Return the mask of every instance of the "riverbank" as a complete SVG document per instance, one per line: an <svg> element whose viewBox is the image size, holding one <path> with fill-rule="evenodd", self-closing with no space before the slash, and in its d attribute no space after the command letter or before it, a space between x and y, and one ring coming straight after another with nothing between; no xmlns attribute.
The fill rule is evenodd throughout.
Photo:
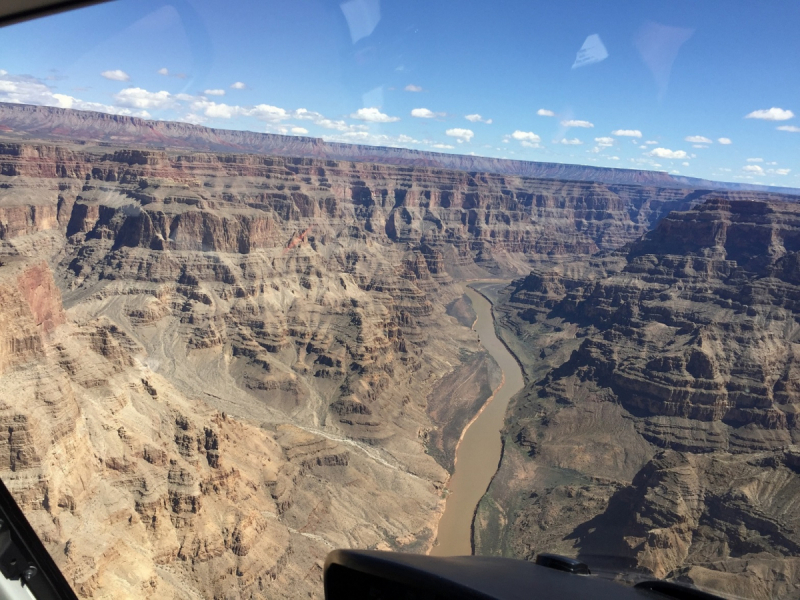
<svg viewBox="0 0 800 600"><path fill-rule="evenodd" d="M483 347L492 357L501 369L502 375L501 382L474 417L464 429L456 447L455 469L446 486L449 492L443 515L439 522L437 542L429 554L441 556L463 555L472 554L472 526L476 509L497 470L503 450L500 432L504 423L506 409L510 400L524 385L523 373L517 357L512 354L505 343L496 336L492 303L486 295L469 285L466 290L476 314L475 328Z"/></svg>

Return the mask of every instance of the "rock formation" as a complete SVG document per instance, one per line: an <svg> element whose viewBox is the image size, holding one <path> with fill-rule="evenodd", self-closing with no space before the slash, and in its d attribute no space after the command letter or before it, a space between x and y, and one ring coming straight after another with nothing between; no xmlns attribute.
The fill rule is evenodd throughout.
<svg viewBox="0 0 800 600"><path fill-rule="evenodd" d="M679 188L686 189L745 190L797 194L797 189L712 181L673 175L664 172L525 161L423 151L397 147L385 147L329 142L318 138L215 129L183 122L152 121L139 118L86 111L0 102L0 132L11 138L28 138L83 143L98 142L107 146L123 146L156 149L179 149L196 151L260 153L281 156L367 162L403 166L422 166L552 179Z"/></svg>
<svg viewBox="0 0 800 600"><path fill-rule="evenodd" d="M423 552L432 544L443 505L442 491L461 429L497 382L497 369L476 340L460 282L466 279L520 276L508 308L498 307L508 326L536 329L536 357L526 356L517 339L506 340L541 383L512 408L524 417L509 431L524 471L546 457L553 473L547 503L567 496L559 469L586 473L588 503L575 527L628 500L647 497L635 477L663 446L691 453L707 438L731 455L740 447L789 466L783 447L792 441L793 355L773 352L791 332L792 296L797 275L791 208L777 209L777 194L583 182L327 159L143 149L122 146L11 140L0 143L0 418L6 423L1 474L81 597L131 596L231 598L321 596L321 562L329 548L353 546ZM698 230L682 242L661 228L620 255L612 251L639 238L671 211L688 209L712 196L716 199L675 230L697 223ZM744 227L758 214L772 229L750 236L764 247L747 250L708 224L725 214L729 228ZM633 359L662 343L662 327L679 330L679 345L652 368ZM501 534L522 549L527 542L514 521ZM684 568L688 561L650 556L643 564ZM723 361L724 340L735 339L741 362ZM717 490L703 461L690 463L705 477L697 489ZM766 353L781 372L775 380L757 359ZM83 119L85 113L34 110L37 115ZM718 310L725 310L727 329L706 327ZM658 306L663 294L674 299L669 320ZM729 208L765 206L751 200L772 201L763 214ZM664 243L683 244L662 260L657 250ZM551 403L531 413L540 388ZM765 294L775 302L745 309ZM755 330L759 351L746 349ZM748 282L740 294L732 277ZM544 377L548 363L561 368ZM588 431L585 447L574 445ZM769 403L758 395L769 387Z"/></svg>
<svg viewBox="0 0 800 600"><path fill-rule="evenodd" d="M183 391L150 368L141 345L105 315L75 322L61 307L60 296L46 265L17 260L3 264L0 291L3 307L0 334L0 380L3 386L1 416L4 432L1 475L80 597L115 596L165 598L199 594L204 597L275 597L320 596L321 564L332 546L409 547L427 543L440 503L435 469L421 478L396 465L377 462L371 452L353 443L285 423L255 426L210 408L204 398Z"/></svg>
<svg viewBox="0 0 800 600"><path fill-rule="evenodd" d="M503 463L489 493L496 501L481 504L480 550L531 556L542 547L580 556L600 567L633 569L659 577L672 576L733 594L792 598L800 590L798 512L792 506L800 485L796 462L798 440L800 283L797 267L800 250L800 206L790 203L737 201L712 198L688 211L671 213L651 232L617 252L602 253L588 260L538 269L514 283L503 306L506 339L519 351L530 376L527 388L510 407ZM519 342L520 335L528 340L527 349Z"/></svg>

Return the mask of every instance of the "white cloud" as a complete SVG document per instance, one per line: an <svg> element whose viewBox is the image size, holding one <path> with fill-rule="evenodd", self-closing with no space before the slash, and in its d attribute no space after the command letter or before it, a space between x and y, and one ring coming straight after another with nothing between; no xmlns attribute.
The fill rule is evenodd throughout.
<svg viewBox="0 0 800 600"><path fill-rule="evenodd" d="M247 88L246 87L245 83L238 81L230 85L230 89L235 89L239 90Z"/></svg>
<svg viewBox="0 0 800 600"><path fill-rule="evenodd" d="M157 73L164 76L168 76L169 74L169 70L165 67L158 70Z"/></svg>
<svg viewBox="0 0 800 600"><path fill-rule="evenodd" d="M354 126L348 125L344 120L334 120L323 117L313 121L314 123L326 129L334 130L343 132L348 131L358 131L360 126Z"/></svg>
<svg viewBox="0 0 800 600"><path fill-rule="evenodd" d="M668 149L659 147L646 154L654 157L672 159L683 159L688 157L687 152L680 150L675 151Z"/></svg>
<svg viewBox="0 0 800 600"><path fill-rule="evenodd" d="M709 147L708 146L703 144L693 144L692 147L701 149L705 149Z"/></svg>
<svg viewBox="0 0 800 600"><path fill-rule="evenodd" d="M790 119L794 117L794 113L790 110L774 107L767 109L757 110L747 114L745 118L749 118L774 121L782 121Z"/></svg>
<svg viewBox="0 0 800 600"><path fill-rule="evenodd" d="M689 162L683 162L682 164L681 162L682 166L683 166L687 167L691 165L690 164Z"/></svg>
<svg viewBox="0 0 800 600"><path fill-rule="evenodd" d="M170 94L166 91L150 92L142 88L135 87L133 88L126 88L113 95L118 105L141 109L162 109L170 107L174 105L174 101Z"/></svg>
<svg viewBox="0 0 800 600"><path fill-rule="evenodd" d="M565 127L573 127L590 128L594 127L593 123L583 120L565 120L561 121L561 125Z"/></svg>
<svg viewBox="0 0 800 600"><path fill-rule="evenodd" d="M5 79L6 75L1 75L4 79L0 80L0 100L12 103L22 103L53 106L59 106L60 102L46 85L32 78L24 78L12 76Z"/></svg>
<svg viewBox="0 0 800 600"><path fill-rule="evenodd" d="M204 117L193 113L189 113L185 115L177 118L178 121L185 122L193 124L203 124L208 120Z"/></svg>
<svg viewBox="0 0 800 600"><path fill-rule="evenodd" d="M519 130L515 130L510 136L505 136L504 142L511 138L519 141L521 146L528 148L539 148L543 147L539 143L541 139L538 135L532 132L527 132Z"/></svg>
<svg viewBox="0 0 800 600"><path fill-rule="evenodd" d="M409 84L405 86L404 90L408 92L422 92L423 88L419 86L413 84Z"/></svg>
<svg viewBox="0 0 800 600"><path fill-rule="evenodd" d="M411 110L411 116L418 118L435 118L444 116L445 113L434 112L426 108L416 108Z"/></svg>
<svg viewBox="0 0 800 600"><path fill-rule="evenodd" d="M239 109L244 115L254 117L258 119L270 122L276 122L290 118L291 116L285 109L265 104L259 104L250 109Z"/></svg>
<svg viewBox="0 0 800 600"><path fill-rule="evenodd" d="M694 135L696 136L689 136L685 137L685 141L696 144L709 144L713 143L712 140L704 136Z"/></svg>
<svg viewBox="0 0 800 600"><path fill-rule="evenodd" d="M439 144L429 140L417 140L410 136L403 134L396 136L392 136L380 133L376 134L371 132L366 127L365 130L357 130L321 136L326 141L332 141L350 143L356 143L385 146L394 147L407 147L410 145L422 145L438 149L452 149L453 145Z"/></svg>
<svg viewBox="0 0 800 600"><path fill-rule="evenodd" d="M191 103L190 109L192 114L201 114L206 117L213 118L218 118L229 119L242 113L241 108L237 106L233 106L222 103L216 103L212 101L204 100L197 100Z"/></svg>
<svg viewBox="0 0 800 600"><path fill-rule="evenodd" d="M6 70L0 69L0 76L4 76L8 74L8 72Z"/></svg>
<svg viewBox="0 0 800 600"><path fill-rule="evenodd" d="M605 136L607 137L598 137L594 139L598 146L602 148L612 146L615 142L614 138Z"/></svg>
<svg viewBox="0 0 800 600"><path fill-rule="evenodd" d="M234 106L230 106L223 103L218 104L211 102L206 108L204 112L205 115L211 118L221 118L228 119L239 113L238 107Z"/></svg>
<svg viewBox="0 0 800 600"><path fill-rule="evenodd" d="M522 141L535 142L539 142L541 138L536 134L532 132L526 132L519 130L515 130L511 135L511 137L517 140Z"/></svg>
<svg viewBox="0 0 800 600"><path fill-rule="evenodd" d="M101 72L101 76L107 79L117 81L129 81L130 77L127 73L121 70L117 69L118 70L109 70Z"/></svg>
<svg viewBox="0 0 800 600"><path fill-rule="evenodd" d="M759 157L757 158L747 158L746 161L750 163L759 163L764 162L764 159Z"/></svg>
<svg viewBox="0 0 800 600"><path fill-rule="evenodd" d="M550 110L542 108L538 109L536 114L540 116L550 117L554 117L555 113L551 110Z"/></svg>
<svg viewBox="0 0 800 600"><path fill-rule="evenodd" d="M308 110L304 108L298 108L293 113L291 117L302 120L308 120L321 127L342 132L355 131L362 131L369 128L365 125L351 125L342 120L332 120L317 112Z"/></svg>
<svg viewBox="0 0 800 600"><path fill-rule="evenodd" d="M717 140L721 145L728 145L732 144L732 142L730 138L722 137Z"/></svg>
<svg viewBox="0 0 800 600"><path fill-rule="evenodd" d="M612 131L612 135L618 136L622 136L638 138L642 137L641 131L637 130L627 130L620 129Z"/></svg>
<svg viewBox="0 0 800 600"><path fill-rule="evenodd" d="M254 118L267 123L267 131L305 135L309 132L303 126L293 129L282 122L290 119L307 120L323 128L354 135L369 129L367 124L350 124L342 120L332 120L319 113L302 108L292 111L265 104L250 106L231 105L213 101L205 97L181 93L173 95L166 91L153 92L137 87L126 88L113 95L114 105L109 105L84 101L78 98L62 94L56 94L43 82L31 77L5 76L0 75L0 101L50 106L150 118L149 110L173 109L180 112L171 118L185 122L204 123L211 119L230 119L236 117ZM376 143L387 145L396 143L396 139L385 136L381 139L375 138ZM413 138L398 141L418 143ZM211 94L212 90L207 90L206 94Z"/></svg>
<svg viewBox="0 0 800 600"><path fill-rule="evenodd" d="M577 138L570 139L562 138L558 143L565 145L579 145L583 144L583 142Z"/></svg>
<svg viewBox="0 0 800 600"><path fill-rule="evenodd" d="M762 167L758 165L746 165L748 166L744 166L742 170L746 172L755 174L759 175L763 175L764 171Z"/></svg>
<svg viewBox="0 0 800 600"><path fill-rule="evenodd" d="M128 108L85 101L68 95L55 93L46 85L39 80L29 76L11 76L6 72L0 75L0 101L12 103L30 104L107 113L147 118L151 116L146 110L132 110Z"/></svg>
<svg viewBox="0 0 800 600"><path fill-rule="evenodd" d="M783 126L778 126L776 130L785 131L799 133L800 133L800 127L791 125L785 125Z"/></svg>
<svg viewBox="0 0 800 600"><path fill-rule="evenodd" d="M348 131L350 132L343 133L341 137L346 141L351 141L355 140L362 141L367 141L373 138L377 139L381 137L388 137L386 136L374 135L366 131ZM379 143L377 142L373 140L374 143Z"/></svg>
<svg viewBox="0 0 800 600"><path fill-rule="evenodd" d="M380 112L379 108L371 107L359 108L355 113L350 115L351 118L369 122L382 123L386 123L400 121L399 117L392 117Z"/></svg>
<svg viewBox="0 0 800 600"><path fill-rule="evenodd" d="M474 135L474 132L468 129L460 128L454 128L446 130L445 134L448 136L453 137L457 139L459 143L469 142Z"/></svg>
<svg viewBox="0 0 800 600"><path fill-rule="evenodd" d="M51 105L60 108L73 108L76 110L81 110L81 104L90 104L89 102L84 103L77 99L65 94L53 94L53 99L55 103ZM3 82L0 82L0 91L7 91L9 88L3 85ZM106 107L102 104L97 104L97 107L101 109ZM97 103L90 103L95 104Z"/></svg>
<svg viewBox="0 0 800 600"><path fill-rule="evenodd" d="M621 159L617 156L612 156L607 158L609 159L607 160L612 160L617 161Z"/></svg>
<svg viewBox="0 0 800 600"><path fill-rule="evenodd" d="M225 90L221 89L208 89L203 92L206 95L217 96L221 96L225 95Z"/></svg>
<svg viewBox="0 0 800 600"><path fill-rule="evenodd" d="M491 119L484 119L481 115L476 113L476 114L465 115L465 119L471 122L482 122L486 124L492 124L493 120Z"/></svg>
<svg viewBox="0 0 800 600"><path fill-rule="evenodd" d="M217 103L204 98L194 99L185 96L179 97L174 97L183 100L193 100L189 107L192 115L201 115L211 118L229 119L238 116L251 117L272 124L294 117L303 119L303 116L296 113L292 114L282 108L264 104L260 104L249 108L236 105L230 105L223 103ZM284 128L276 131L290 131Z"/></svg>
<svg viewBox="0 0 800 600"><path fill-rule="evenodd" d="M657 141L651 140L647 140L649 141L645 141L644 144L649 145L657 145L658 143Z"/></svg>
<svg viewBox="0 0 800 600"><path fill-rule="evenodd" d="M782 168L780 169L770 169L769 172L775 174L784 176L789 174L792 170L787 168Z"/></svg>

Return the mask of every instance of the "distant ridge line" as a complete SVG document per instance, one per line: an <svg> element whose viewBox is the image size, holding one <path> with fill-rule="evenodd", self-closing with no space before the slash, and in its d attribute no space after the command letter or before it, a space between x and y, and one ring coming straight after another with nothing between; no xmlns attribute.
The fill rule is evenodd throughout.
<svg viewBox="0 0 800 600"><path fill-rule="evenodd" d="M136 145L152 149L159 149L266 154L282 156L379 163L400 166L420 166L550 179L597 182L601 183L734 191L756 191L800 195L800 189L795 188L733 183L670 175L666 172L504 159L401 148L324 141L320 138L212 128L183 122L149 120L137 117L43 106L0 102L0 136L13 139L21 135L23 139L35 138L49 140L106 142L117 146Z"/></svg>

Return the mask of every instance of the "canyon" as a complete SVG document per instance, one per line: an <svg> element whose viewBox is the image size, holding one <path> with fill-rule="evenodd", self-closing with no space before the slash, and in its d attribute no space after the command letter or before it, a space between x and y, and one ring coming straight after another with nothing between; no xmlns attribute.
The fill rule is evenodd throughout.
<svg viewBox="0 0 800 600"><path fill-rule="evenodd" d="M512 400L504 431L505 449L500 469L478 510L477 551L531 558L542 547L575 556L607 571L678 579L737 597L794 597L799 590L796 498L800 484L796 457L800 451L798 376L800 208L796 203L709 200L688 211L670 213L649 234L617 251L597 254L588 260L536 269L507 288L498 306L501 335L520 358L527 373L527 388Z"/></svg>
<svg viewBox="0 0 800 600"><path fill-rule="evenodd" d="M343 160L407 166L418 166L563 180L715 190L775 192L797 194L797 189L759 185L752 183L723 182L669 174L663 171L598 167L587 165L538 162L416 150L407 148L332 142L312 137L217 129L185 122L160 121L89 111L0 102L0 132L11 141L33 139L83 144L97 143L112 147L133 147L158 150L179 149L186 151L269 154L275 156Z"/></svg>
<svg viewBox="0 0 800 600"><path fill-rule="evenodd" d="M491 304L479 289L485 286L487 282L479 282L468 287L467 294L476 316L473 327L478 334L482 346L496 362L502 374L501 380L475 416L464 429L455 450L454 470L447 483L447 495L445 507L437 528L437 541L430 554L434 556L461 556L473 554L473 526L475 510L496 473L502 450L502 442L499 432L502 428L509 400L523 388L523 375L515 358L496 336Z"/></svg>
<svg viewBox="0 0 800 600"><path fill-rule="evenodd" d="M499 368L471 328L475 315L463 284L476 279L515 279L493 295L498 335L520 361L526 384L506 412L501 466L478 509L474 545L479 552L529 558L544 547L577 556L620 556L626 568L703 583L736 581L781 595L796 588L792 513L795 459L797 210L777 192L694 188L669 182L603 182L318 157L247 154L240 149L148 148L134 140L43 140L45 129L25 133L4 116L0 152L0 415L5 424L0 474L80 597L321 597L321 561L334 546L425 552L434 547L460 434L499 383ZM53 132L84 113L31 110ZM742 479L734 490L725 486L732 472Z"/></svg>

